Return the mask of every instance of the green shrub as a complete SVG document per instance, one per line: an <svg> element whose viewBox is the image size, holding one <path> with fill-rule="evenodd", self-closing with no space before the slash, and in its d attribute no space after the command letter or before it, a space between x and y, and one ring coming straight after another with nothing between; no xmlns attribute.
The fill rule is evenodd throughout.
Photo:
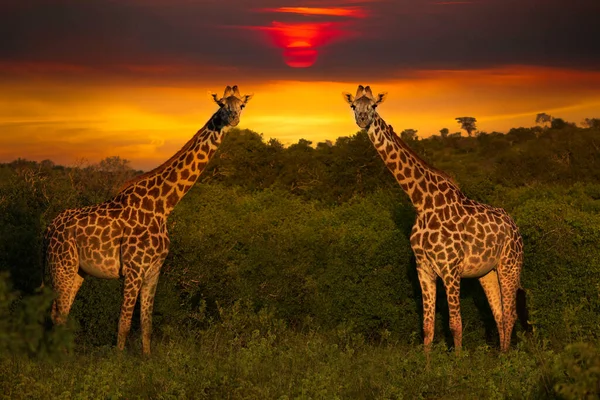
<svg viewBox="0 0 600 400"><path fill-rule="evenodd" d="M554 365L554 372L553 376L555 381L554 389L558 395L562 398L570 400L583 399L598 399L600 396L600 349L596 346L586 343L574 343L566 347L563 353L558 355Z"/></svg>
<svg viewBox="0 0 600 400"><path fill-rule="evenodd" d="M47 328L47 322L53 297L51 291L45 288L36 294L28 295L22 295L18 292L13 290L7 273L0 273L0 355L6 356L9 354L35 356L47 356L66 349L72 348L73 343L72 330L61 326L51 329Z"/></svg>

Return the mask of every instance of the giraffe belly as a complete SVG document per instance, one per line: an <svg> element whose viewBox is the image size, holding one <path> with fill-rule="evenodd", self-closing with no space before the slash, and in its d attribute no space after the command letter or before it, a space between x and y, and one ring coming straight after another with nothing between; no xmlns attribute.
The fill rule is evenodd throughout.
<svg viewBox="0 0 600 400"><path fill-rule="evenodd" d="M102 251L95 249L90 249L87 251L80 251L80 268L87 274L95 277L107 279L116 279L120 277L120 265L119 254L117 250Z"/></svg>
<svg viewBox="0 0 600 400"><path fill-rule="evenodd" d="M498 262L497 260L488 260L490 261L474 263L465 262L460 275L463 278L475 278L480 277L488 273L497 266Z"/></svg>
<svg viewBox="0 0 600 400"><path fill-rule="evenodd" d="M471 252L465 251L465 254L460 272L460 276L464 278L470 278L481 277L498 266L500 253L502 247L499 244L491 248L483 250L479 252Z"/></svg>

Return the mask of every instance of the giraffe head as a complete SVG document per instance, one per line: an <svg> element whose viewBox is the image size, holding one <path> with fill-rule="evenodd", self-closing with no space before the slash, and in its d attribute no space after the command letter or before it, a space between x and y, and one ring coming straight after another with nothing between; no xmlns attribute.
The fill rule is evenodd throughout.
<svg viewBox="0 0 600 400"><path fill-rule="evenodd" d="M223 97L219 99L217 93L211 93L214 100L219 106L220 108L218 112L223 122L228 126L234 127L239 124L240 116L243 109L247 103L253 96L252 94L242 96L236 84L232 87L228 86L225 88Z"/></svg>
<svg viewBox="0 0 600 400"><path fill-rule="evenodd" d="M376 107L386 99L387 93L379 93L375 98L369 86L364 87L359 85L355 96L353 96L347 92L343 92L343 96L347 103L349 103L354 112L357 125L361 128L368 128L372 122L376 112Z"/></svg>

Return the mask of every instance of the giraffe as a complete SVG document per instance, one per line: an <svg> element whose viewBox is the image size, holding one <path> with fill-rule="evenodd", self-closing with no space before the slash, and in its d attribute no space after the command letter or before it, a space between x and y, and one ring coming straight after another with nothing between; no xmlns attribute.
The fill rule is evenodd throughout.
<svg viewBox="0 0 600 400"><path fill-rule="evenodd" d="M237 86L226 86L222 99L212 92L213 100L219 105L219 109L197 133L175 154L160 166L125 183L115 197L101 204L63 211L50 224L45 233L45 262L56 296L52 306L51 317L55 324L63 324L66 320L76 295L85 277L90 276L109 279L124 278L124 292L118 328L117 348L123 351L130 328L133 311L139 294L142 298L140 303L143 353L149 355L154 297L161 267L168 253L169 241L166 222L169 215L176 205L195 183L216 150L227 130L239 124L240 114L252 95L241 96Z"/></svg>
<svg viewBox="0 0 600 400"><path fill-rule="evenodd" d="M511 217L502 209L479 203L466 197L452 179L445 173L429 165L407 146L377 112L375 108L386 99L388 93L381 93L375 98L369 86L359 85L355 96L346 92L342 94L354 111L356 123L361 129L367 129L368 135L375 148L413 204L417 215L410 237L410 243L416 259L418 278L422 292L424 344L425 352L429 353L434 334L436 290L436 281L439 276L445 287L449 310L449 323L456 351L460 351L462 344L462 323L460 311L460 278L478 278L489 302L499 333L501 350L505 352L509 350L512 330L517 316L517 291L521 290L520 279L523 257L523 242L517 227Z"/></svg>

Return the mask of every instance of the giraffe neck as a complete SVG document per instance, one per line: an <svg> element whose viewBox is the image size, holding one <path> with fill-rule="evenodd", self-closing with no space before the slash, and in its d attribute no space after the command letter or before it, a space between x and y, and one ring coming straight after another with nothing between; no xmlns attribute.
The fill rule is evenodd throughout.
<svg viewBox="0 0 600 400"><path fill-rule="evenodd" d="M125 184L117 195L115 200L134 207L139 207L147 211L168 216L176 205L191 188L197 180L211 158L229 127L223 123L217 111L211 118L179 151L168 160L156 168L133 179Z"/></svg>
<svg viewBox="0 0 600 400"><path fill-rule="evenodd" d="M381 157L400 185L407 194L418 213L431 209L442 207L448 204L462 199L464 196L458 187L449 176L429 165L404 143L393 130L391 125L386 124L384 120L377 113L368 129L368 136Z"/></svg>

